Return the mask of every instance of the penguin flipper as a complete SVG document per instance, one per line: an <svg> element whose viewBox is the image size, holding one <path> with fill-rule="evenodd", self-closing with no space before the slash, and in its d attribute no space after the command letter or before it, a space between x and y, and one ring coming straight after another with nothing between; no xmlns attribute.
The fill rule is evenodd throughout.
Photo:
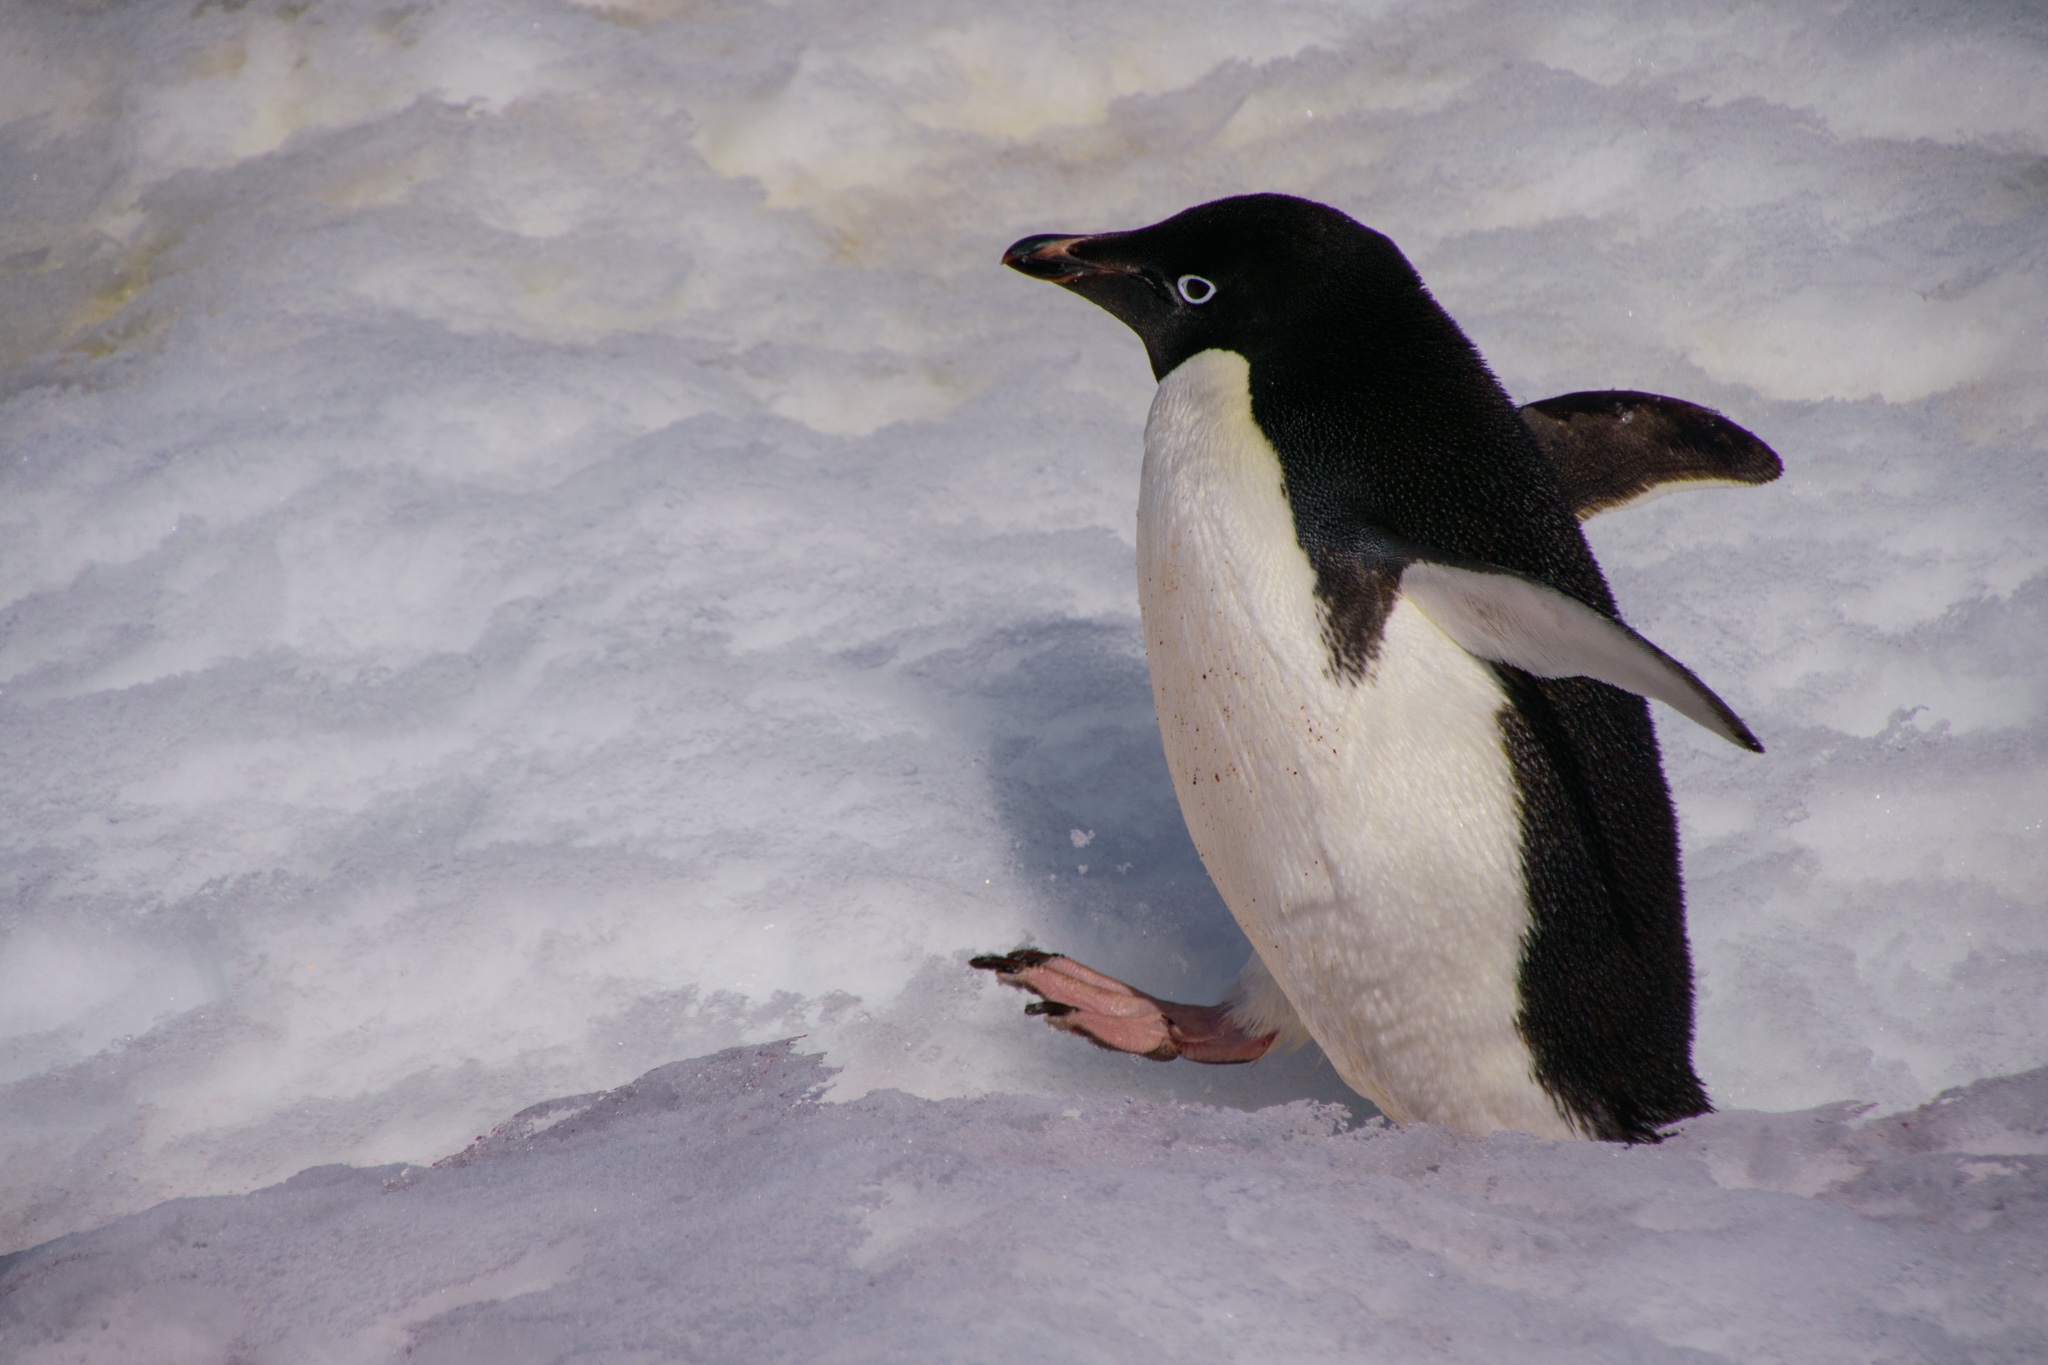
<svg viewBox="0 0 2048 1365"><path fill-rule="evenodd" d="M1687 486L1741 486L1771 482L1783 472L1780 458L1756 436L1715 411L1677 399L1632 390L1575 392L1522 406L1522 419L1553 466L1569 506L1581 520Z"/></svg>
<svg viewBox="0 0 2048 1365"><path fill-rule="evenodd" d="M979 956L970 960L972 967L995 972L1000 981L1041 997L1025 1007L1026 1013L1043 1016L1056 1029L1080 1036L1107 1050L1130 1053L1165 1062L1179 1058L1215 1064L1256 1061L1273 1043L1276 1033L1254 1036L1235 1023L1230 1005L1203 1006L1160 1000L1064 956L1020 948L1008 954Z"/></svg>
<svg viewBox="0 0 2048 1365"><path fill-rule="evenodd" d="M1513 666L1539 678L1588 677L1661 702L1739 746L1759 754L1763 748L1739 717L1691 671L1628 626L1528 576L1495 566L1449 563L1416 556L1405 563L1398 590L1457 644L1479 659Z"/></svg>

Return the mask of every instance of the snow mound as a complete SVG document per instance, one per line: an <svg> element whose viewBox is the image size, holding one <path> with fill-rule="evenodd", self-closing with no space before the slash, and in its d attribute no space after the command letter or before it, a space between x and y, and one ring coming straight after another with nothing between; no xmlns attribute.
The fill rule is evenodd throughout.
<svg viewBox="0 0 2048 1365"><path fill-rule="evenodd" d="M0 1349L10 1361L558 1361L1274 1361L1839 1362L2040 1360L2048 1349L2048 1069L1962 1087L1919 1109L1860 1124L1847 1108L1707 1116L1660 1146L1638 1148L1347 1124L1341 1108L1304 1102L1252 1112L1131 1100L923 1099L883 1090L847 1104L819 1103L830 1069L782 1042L666 1065L619 1089L536 1105L436 1166L319 1167L251 1195L180 1200L0 1261Z"/></svg>

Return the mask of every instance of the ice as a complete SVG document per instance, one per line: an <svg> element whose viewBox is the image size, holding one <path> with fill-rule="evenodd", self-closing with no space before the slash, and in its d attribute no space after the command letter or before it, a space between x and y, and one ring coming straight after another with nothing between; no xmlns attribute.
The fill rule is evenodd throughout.
<svg viewBox="0 0 2048 1365"><path fill-rule="evenodd" d="M831 1135L1120 1106L1227 1147L1173 1199L1281 1180L1245 1143L1302 1121L1284 1102L1355 1102L1315 1056L1223 1070L1112 1059L1050 1034L964 960L1026 942L1069 952L1168 997L1214 1000L1247 951L1187 843L1161 761L1135 621L1131 533L1148 374L1140 347L1112 319L995 264L1024 232L1135 226L1215 196L1265 187L1318 197L1393 235L1519 398L1632 386L1715 405L1774 445L1788 473L1767 489L1684 493L1589 524L1628 618L1729 701L1769 748L1761 759L1661 718L1684 834L1701 1003L1698 1061L1730 1132L1853 1101L1904 1113L1950 1088L2038 1068L2048 1034L2048 479L2048 18L2029 4L1464 3L874 4L430 0L402 7L254 0L174 6L11 5L0 13L0 916L0 1248L25 1248L178 1198L249 1192L315 1167L432 1163L537 1100L606 1090L671 1062L800 1035L832 1072L791 1149L816 1166L864 1160ZM1636 1245L1586 1171L1618 1171L1682 1204L1698 1155L1556 1149L1504 1139L1470 1148L1540 1193L1522 1230L1574 1284L1633 1271L1541 1224L1554 1215L1608 1246ZM1974 1342L2037 1329L2038 1288L1972 1299L1968 1238L1922 1244L1885 1222L1822 1289L1842 1323L1922 1247L1910 1310ZM1507 1323L1505 1280L1438 1298L1421 1256L1389 1250L1385 1272L1301 1270L1368 1318ZM1846 1213L1825 1182L1743 1210L1757 1234L1681 1239L1703 1281ZM1718 1338L1664 1298L1605 1316L1673 1346L1746 1358L1772 1310L1735 1303ZM503 1233L470 1269L471 1308L570 1270ZM938 1258L960 1207L940 1200L926 1225L900 1207L875 1258ZM1012 1198L1032 1161L990 1139L960 1159ZM1136 1182L1118 1208L1178 1247L1195 1232ZM1346 1134L1329 1151L1421 1151L1442 1137ZM1146 1303L1214 1305L1155 1269ZM1501 1355L1403 1336L1411 1355ZM377 1342L407 1342L400 1290ZM1221 1260L1193 1280L1235 1293Z"/></svg>

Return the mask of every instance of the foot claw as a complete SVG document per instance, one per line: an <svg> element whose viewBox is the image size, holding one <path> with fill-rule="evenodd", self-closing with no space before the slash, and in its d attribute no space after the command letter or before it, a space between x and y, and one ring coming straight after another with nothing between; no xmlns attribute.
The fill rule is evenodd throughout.
<svg viewBox="0 0 2048 1365"><path fill-rule="evenodd" d="M1037 950L1020 948L1008 954L978 956L970 959L969 965L974 968L994 971L1003 975L1015 975L1033 967L1042 966L1056 956Z"/></svg>

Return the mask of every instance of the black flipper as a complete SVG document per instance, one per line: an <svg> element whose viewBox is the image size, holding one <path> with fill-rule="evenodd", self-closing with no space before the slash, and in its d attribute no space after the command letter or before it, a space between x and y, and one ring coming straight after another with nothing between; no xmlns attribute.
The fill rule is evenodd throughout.
<svg viewBox="0 0 2048 1365"><path fill-rule="evenodd" d="M1783 466L1774 452L1753 434L1710 409L1676 399L1634 391L1583 391L1546 399L1520 408L1521 417L1556 471L1568 505L1581 520L1683 486L1766 484L1780 476Z"/></svg>

